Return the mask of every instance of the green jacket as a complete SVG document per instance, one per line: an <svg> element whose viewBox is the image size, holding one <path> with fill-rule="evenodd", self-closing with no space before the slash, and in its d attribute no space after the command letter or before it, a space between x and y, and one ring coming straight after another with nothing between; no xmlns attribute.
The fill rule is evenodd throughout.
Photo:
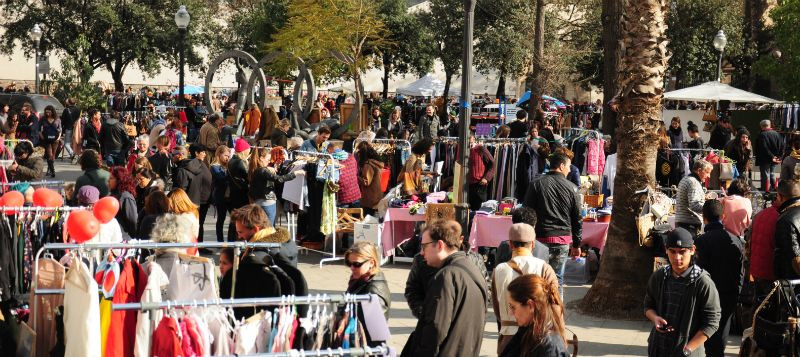
<svg viewBox="0 0 800 357"><path fill-rule="evenodd" d="M108 182L111 174L107 171L102 169L91 169L84 172L85 173L77 178L72 199L75 203L77 200L77 193L82 186L88 185L96 187L100 194L100 198L107 196L109 193Z"/></svg>
<svg viewBox="0 0 800 357"><path fill-rule="evenodd" d="M687 292L682 298L681 304L682 308L679 314L681 318L679 322L667 321L675 327L678 338L676 345L669 356L683 357L683 348L698 331L702 331L706 336L710 337L718 330L721 317L721 307L717 290L709 274L697 266L693 266L689 269L697 269L698 274L694 272L690 274L691 283L687 286ZM669 265L652 273L648 283L644 305L645 310L654 309L658 315L663 317L666 307L663 295L665 283L668 276L672 273ZM657 356L655 337L659 333L653 326L648 341L648 356ZM704 346L700 345L690 356L705 356Z"/></svg>

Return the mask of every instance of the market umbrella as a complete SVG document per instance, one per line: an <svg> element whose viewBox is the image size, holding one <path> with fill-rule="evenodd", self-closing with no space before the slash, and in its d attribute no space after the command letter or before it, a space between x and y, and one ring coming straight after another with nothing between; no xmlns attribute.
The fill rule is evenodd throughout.
<svg viewBox="0 0 800 357"><path fill-rule="evenodd" d="M749 103L783 103L777 100L766 97L739 89L726 84L715 81L711 81L695 86L681 89L664 93L663 100L681 100L703 102L728 100L732 102Z"/></svg>
<svg viewBox="0 0 800 357"><path fill-rule="evenodd" d="M566 106L563 102L556 98L546 95L542 95L543 100L551 101L559 108L566 108ZM526 91L520 98L518 102L517 101L517 106L521 106L525 103L529 101L531 93L530 91Z"/></svg>

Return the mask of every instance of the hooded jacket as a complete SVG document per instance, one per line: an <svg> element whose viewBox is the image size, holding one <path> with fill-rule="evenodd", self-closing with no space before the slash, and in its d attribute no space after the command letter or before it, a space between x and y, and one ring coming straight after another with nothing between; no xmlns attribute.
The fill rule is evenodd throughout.
<svg viewBox="0 0 800 357"><path fill-rule="evenodd" d="M367 208L375 208L383 197L383 191L381 188L381 174L384 167L384 163L378 160L373 159L369 159L360 169L358 173L358 178L361 194L361 206Z"/></svg>
<svg viewBox="0 0 800 357"><path fill-rule="evenodd" d="M429 283L422 316L419 320L412 336L403 350L402 356L479 356L486 319L488 295L484 278L463 252L457 251L444 260L442 266Z"/></svg>
<svg viewBox="0 0 800 357"><path fill-rule="evenodd" d="M689 275L690 282L682 297L680 315L680 322L672 325L675 329L674 333L678 334L677 341L669 356L679 357L683 355L683 348L698 331L702 331L707 336L712 336L718 329L721 316L721 309L717 290L708 272L696 266L689 267L694 270ZM666 303L664 295L664 290L667 278L672 274L671 266L667 266L652 273L648 283L644 303L645 311L652 309L662 317L666 310ZM648 338L648 355L652 356L656 355L656 345L655 341L657 334L662 334L653 327ZM705 356L704 346L700 344L689 356Z"/></svg>
<svg viewBox="0 0 800 357"><path fill-rule="evenodd" d="M180 188L184 189L191 200L197 205L204 205L210 202L212 187L212 177L210 169L203 161L196 159L192 159L182 160L178 165L175 172L175 178L173 184L173 188Z"/></svg>
<svg viewBox="0 0 800 357"><path fill-rule="evenodd" d="M274 232L271 232L265 229L260 230L253 235L249 241L256 243L281 243L281 248L270 248L269 251L272 255L280 254L284 256L289 263L288 264L296 268L298 251L296 243L290 239L288 230L281 228L276 228Z"/></svg>
<svg viewBox="0 0 800 357"><path fill-rule="evenodd" d="M104 153L118 152L123 153L127 153L128 149L130 146L130 140L127 134L124 124L115 118L112 118L107 120L101 128L99 135L102 151Z"/></svg>

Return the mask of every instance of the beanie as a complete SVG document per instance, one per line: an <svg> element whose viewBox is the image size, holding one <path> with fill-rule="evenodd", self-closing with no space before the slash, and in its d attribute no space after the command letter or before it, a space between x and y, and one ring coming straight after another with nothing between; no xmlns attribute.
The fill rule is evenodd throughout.
<svg viewBox="0 0 800 357"><path fill-rule="evenodd" d="M244 139L240 138L235 141L234 148L235 152L238 153L245 151L251 148L250 144Z"/></svg>

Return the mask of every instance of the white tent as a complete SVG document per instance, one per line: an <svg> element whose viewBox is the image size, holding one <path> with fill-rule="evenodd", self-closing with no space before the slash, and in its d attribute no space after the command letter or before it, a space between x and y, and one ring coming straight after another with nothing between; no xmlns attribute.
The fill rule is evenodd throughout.
<svg viewBox="0 0 800 357"><path fill-rule="evenodd" d="M681 100L702 102L727 100L732 102L753 103L781 103L783 102L735 88L729 85L714 81L695 86L664 93L664 100Z"/></svg>
<svg viewBox="0 0 800 357"><path fill-rule="evenodd" d="M440 96L444 93L445 83L442 81L429 74L425 76L407 85L408 86L398 87L396 90L397 93L409 96L422 96L426 97L433 96ZM449 88L450 95L459 95L459 92L451 86L450 90Z"/></svg>

